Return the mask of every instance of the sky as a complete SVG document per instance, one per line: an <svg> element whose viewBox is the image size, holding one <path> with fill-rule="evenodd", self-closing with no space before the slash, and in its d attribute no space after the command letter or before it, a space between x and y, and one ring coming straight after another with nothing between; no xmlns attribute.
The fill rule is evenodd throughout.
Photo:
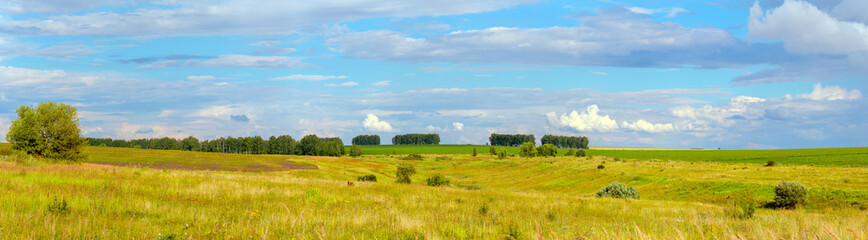
<svg viewBox="0 0 868 240"><path fill-rule="evenodd" d="M651 0L635 1L477 0L323 0L319 1L147 0L0 0L0 139L4 137L18 107L52 100L77 106L84 136L122 139L195 136L201 140L222 137L290 135L297 139L308 134L349 139L360 134L378 134L386 145L396 133L439 133L443 144L485 144L490 133L589 136L591 146L752 149L868 146L868 106L862 92L868 88L868 0L709 0L699 1Z"/></svg>

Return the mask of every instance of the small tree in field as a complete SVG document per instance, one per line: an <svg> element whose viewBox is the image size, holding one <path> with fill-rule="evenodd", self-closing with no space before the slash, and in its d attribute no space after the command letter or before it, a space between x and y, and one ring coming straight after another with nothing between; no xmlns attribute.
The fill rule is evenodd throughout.
<svg viewBox="0 0 868 240"><path fill-rule="evenodd" d="M585 149L578 149L580 150L576 151L576 157L583 157L587 156Z"/></svg>
<svg viewBox="0 0 868 240"><path fill-rule="evenodd" d="M490 147L489 151L491 155L497 155L497 153L495 147L491 146L493 147Z"/></svg>
<svg viewBox="0 0 868 240"><path fill-rule="evenodd" d="M477 150L478 149L474 148L472 154L472 156L475 156L473 157L477 156Z"/></svg>
<svg viewBox="0 0 868 240"><path fill-rule="evenodd" d="M521 145L519 155L522 157L534 157L537 153L533 143L531 142L526 142Z"/></svg>
<svg viewBox="0 0 868 240"><path fill-rule="evenodd" d="M411 181L410 177L416 173L416 172L415 168L411 165L406 163L400 163L397 168L396 175L397 179L396 182L409 184L412 182Z"/></svg>
<svg viewBox="0 0 868 240"><path fill-rule="evenodd" d="M82 147L86 145L87 141L80 133L79 120L76 108L70 105L51 102L43 102L36 107L30 106L22 106L17 109L18 118L12 121L6 140L12 144L12 148L18 150L52 159L72 161L78 161L87 157L82 151Z"/></svg>
<svg viewBox="0 0 868 240"><path fill-rule="evenodd" d="M353 157L358 157L362 155L362 151L360 146L353 144L350 151L350 156Z"/></svg>

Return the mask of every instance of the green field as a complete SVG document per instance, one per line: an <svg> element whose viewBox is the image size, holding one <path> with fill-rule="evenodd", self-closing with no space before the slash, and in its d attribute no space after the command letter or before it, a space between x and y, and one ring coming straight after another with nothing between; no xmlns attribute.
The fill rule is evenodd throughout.
<svg viewBox="0 0 868 240"><path fill-rule="evenodd" d="M460 145L420 146L390 146L362 147L367 155L358 158L228 154L98 147L86 148L91 160L84 164L14 163L7 157L0 157L0 180L0 239L130 239L167 239L283 239L509 239L508 234L520 239L814 239L868 239L868 172L863 159L847 160L865 153L865 148L746 151L592 150L594 157L518 158L500 160L487 154L487 146L477 146L480 156L469 156L474 146ZM739 208L732 204L745 196L761 204L773 200L773 187L784 180L801 182L809 188L808 203L794 210L759 208L754 218L742 219L732 216ZM637 187L641 200L594 198L595 191L615 180ZM395 165L408 162L417 168L412 184L395 184ZM424 179L439 174L452 181L449 187L426 187ZM380 182L356 182L356 176L373 173ZM425 153L424 160L399 160L404 154ZM785 164L772 167L762 166L769 158ZM398 156L369 155L375 151L397 152ZM68 203L67 211L56 211L59 201ZM804 160L787 162L803 156Z"/></svg>
<svg viewBox="0 0 868 240"><path fill-rule="evenodd" d="M716 162L733 163L745 163L764 164L771 160L779 164L817 165L856 166L868 166L868 147L852 148L799 149L769 150L627 150L603 150L592 147L587 153L591 155L643 160L667 160ZM470 154L475 147L479 154L488 154L491 146L479 145L367 145L362 147L364 154L385 155L394 153L401 155L414 153L419 154ZM517 154L519 150L515 147L503 147L497 146L496 149L505 149L512 154ZM562 148L559 152L562 156L567 150Z"/></svg>

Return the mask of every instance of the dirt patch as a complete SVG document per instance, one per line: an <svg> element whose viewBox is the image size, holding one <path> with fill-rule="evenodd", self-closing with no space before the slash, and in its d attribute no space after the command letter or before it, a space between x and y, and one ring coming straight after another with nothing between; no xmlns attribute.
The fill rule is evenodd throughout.
<svg viewBox="0 0 868 240"><path fill-rule="evenodd" d="M278 162L273 165L254 164L246 165L231 165L209 164L199 164L170 162L160 162L147 164L135 163L109 162L88 162L93 164L126 167L146 167L152 169L188 170L201 171L228 171L251 172L268 172L292 170L316 170L317 166L309 164L302 164L286 161L288 162Z"/></svg>

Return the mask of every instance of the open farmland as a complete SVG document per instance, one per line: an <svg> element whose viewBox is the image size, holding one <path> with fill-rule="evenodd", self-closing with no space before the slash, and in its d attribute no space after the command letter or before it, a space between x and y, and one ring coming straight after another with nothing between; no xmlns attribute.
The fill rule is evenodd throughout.
<svg viewBox="0 0 868 240"><path fill-rule="evenodd" d="M747 162L700 162L673 160L646 160L596 155L592 157L518 158L498 159L482 152L476 158L466 154L426 154L423 160L400 160L402 156L368 155L359 158L268 155L244 155L122 148L88 147L90 161L82 164L38 164L26 165L1 161L0 238L119 238L242 239L394 239L436 239L501 238L512 235L519 239L628 238L741 238L758 239L791 238L864 239L868 234L868 169L862 166L838 165L788 165L769 167ZM747 195L759 203L772 201L774 185L784 180L804 183L811 190L806 205L794 210L760 208L752 219L733 218L734 199ZM593 193L614 180L634 186L642 197L637 200L596 198ZM411 163L418 170L410 185L394 183L397 163ZM425 179L438 174L452 181L449 187L425 187ZM245 172L242 168L258 166L280 166L285 163L310 169L288 168ZM380 182L356 182L356 176L374 174ZM50 207L66 201L68 210L59 212ZM136 167L165 165L177 162L178 168ZM131 164L135 167L117 167L118 163ZM596 169L602 162L606 169Z"/></svg>

